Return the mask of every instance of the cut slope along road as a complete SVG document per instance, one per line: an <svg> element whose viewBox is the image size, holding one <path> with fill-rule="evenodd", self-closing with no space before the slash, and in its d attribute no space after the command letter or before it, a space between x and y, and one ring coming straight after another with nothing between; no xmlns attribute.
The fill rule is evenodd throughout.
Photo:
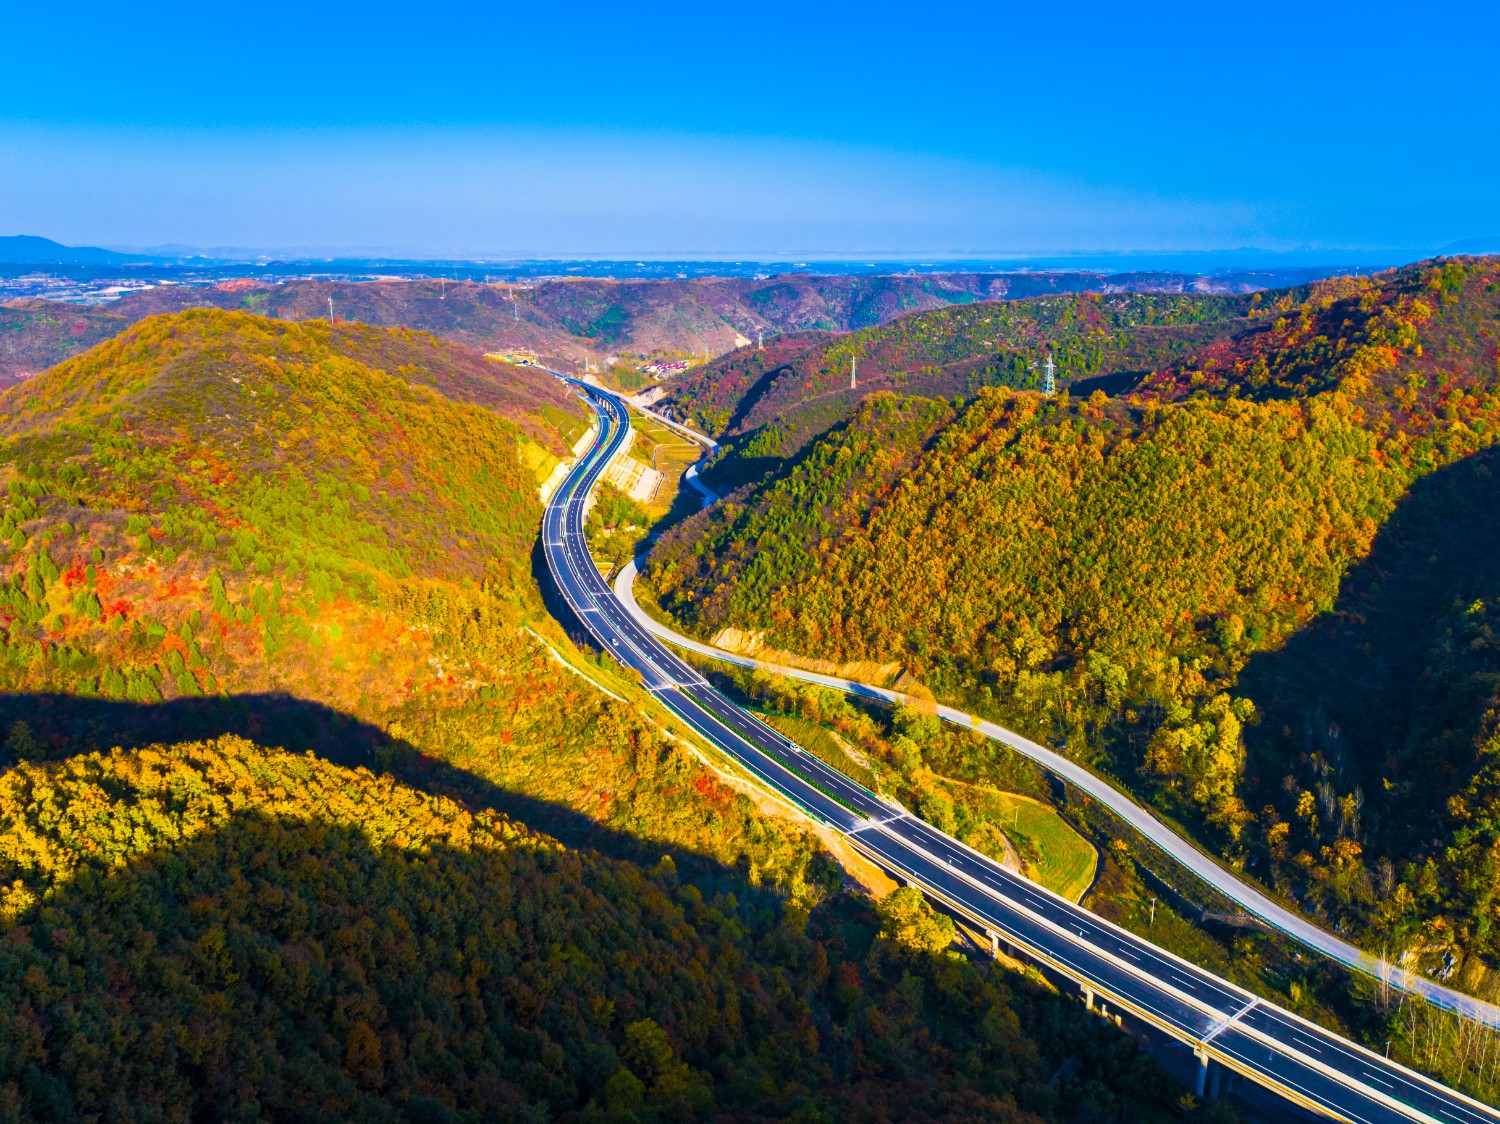
<svg viewBox="0 0 1500 1124"><path fill-rule="evenodd" d="M602 648L639 675L645 689L718 751L819 823L839 832L852 848L989 935L994 950L1006 946L1077 985L1090 1006L1121 1013L1189 1045L1198 1061L1197 1092L1211 1096L1221 1069L1269 1088L1288 1101L1339 1120L1361 1122L1422 1120L1445 1124L1500 1124L1497 1111L1309 1022L1015 874L818 760L780 732L731 703L642 624L606 583L589 553L582 526L592 489L623 445L630 426L625 408L614 396L589 387L587 400L600 418L593 444L579 459L545 508L541 535L548 569L574 617Z"/></svg>
<svg viewBox="0 0 1500 1124"><path fill-rule="evenodd" d="M1060 753L997 724L940 704L936 714L945 721L980 733L1006 745L1101 803L1181 865L1265 924L1340 963L1432 1004L1491 1027L1500 1028L1500 1007L1427 978L1371 954L1312 923L1239 876L1162 821L1130 795ZM920 702L902 693L844 678L781 665L732 652L689 638L649 616L636 601L632 589L639 571L633 560L620 571L613 587L618 598L640 627L662 640L705 657L813 683L839 691L885 702ZM692 482L703 497L705 507L718 498L695 476Z"/></svg>

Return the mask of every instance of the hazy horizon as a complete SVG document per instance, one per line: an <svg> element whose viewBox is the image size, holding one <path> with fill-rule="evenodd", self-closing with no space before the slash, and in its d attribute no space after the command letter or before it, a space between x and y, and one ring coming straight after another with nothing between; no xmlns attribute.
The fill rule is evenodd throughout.
<svg viewBox="0 0 1500 1124"><path fill-rule="evenodd" d="M12 42L28 44L0 74L0 210L8 228L73 245L243 247L255 252L431 258L656 259L1008 259L1128 253L1262 253L1405 260L1500 231L1500 140L1485 83L1500 13L1478 6L1415 22L1394 5L1266 6L1255 15L1166 3L1128 12L1099 3L1075 6L1064 30L1039 10L983 8L925 21L897 8L767 6L754 14L668 4L627 12L604 6L548 11L459 5L433 20L391 22L383 10L337 4L301 15L296 27L168 2L147 21L132 11L100 9L82 21L36 5L12 14ZM1439 68L1422 92L1391 79L1412 67Z"/></svg>

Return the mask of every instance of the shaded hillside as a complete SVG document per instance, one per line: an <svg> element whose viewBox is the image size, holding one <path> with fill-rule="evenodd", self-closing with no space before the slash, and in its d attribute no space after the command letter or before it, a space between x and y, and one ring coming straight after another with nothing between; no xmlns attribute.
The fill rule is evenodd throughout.
<svg viewBox="0 0 1500 1124"><path fill-rule="evenodd" d="M1277 882L1306 887L1309 904L1334 917L1356 918L1372 910L1399 945L1481 950L1492 962L1500 948L1495 929L1496 896L1500 881L1500 508L1500 449L1492 447L1418 478L1376 536L1369 552L1346 576L1332 609L1290 638L1283 649L1256 654L1240 675L1239 689L1255 702L1264 719L1247 734L1246 802L1264 808L1266 857ZM1471 987L1479 983L1479 965L1470 960L1460 978Z"/></svg>
<svg viewBox="0 0 1500 1124"><path fill-rule="evenodd" d="M390 780L227 738L13 769L0 777L0 1103L6 1119L320 1117L394 1120L787 1118L914 1113L925 1118L1072 1119L1079 1113L1165 1119L1170 1086L1133 1044L1059 997L1004 984L996 970L970 966L941 952L949 931L919 901L894 900L881 915L846 900L813 916L769 910L747 886L706 897L664 863L652 871L564 848L492 813L478 814ZM1089 1075L1046 1084L1065 1053Z"/></svg>
<svg viewBox="0 0 1500 1124"><path fill-rule="evenodd" d="M1369 280L1326 282L1242 329L1216 352L1244 360L1218 383L1227 361L1168 369L1126 398L1077 400L985 389L970 404L878 394L769 481L668 535L653 552L647 577L682 621L702 636L725 626L764 632L769 645L833 660L900 661L939 692L1039 735L1127 781L1200 830L1234 860L1252 863L1314 910L1439 965L1442 951L1479 958L1500 958L1485 879L1443 865L1490 839L1488 779L1493 697L1487 635L1487 449L1500 433L1500 290L1492 261L1419 266ZM1332 704L1337 682L1295 693L1273 669L1322 634L1325 657L1345 662L1352 683L1365 659L1390 669ZM1369 556L1375 573L1387 573L1376 536L1402 541L1412 520L1423 529L1411 547L1393 548L1400 586L1347 584L1348 570ZM1357 711L1361 762L1334 759L1323 722L1336 711ZM1468 480L1475 493L1443 515L1406 516L1421 495L1457 496L1429 473L1441 468L1441 479ZM1410 820L1365 834L1361 805ZM1251 770L1246 772L1244 730L1263 717ZM1389 614L1361 608L1370 596L1389 598ZM1332 632L1324 613L1353 596ZM1393 787L1379 800L1353 789L1377 783ZM1380 902L1401 896L1398 924ZM1256 670L1253 689L1239 678L1249 661ZM1479 790L1450 805L1480 775Z"/></svg>
<svg viewBox="0 0 1500 1124"><path fill-rule="evenodd" d="M756 479L779 459L795 455L807 441L852 413L865 395L882 390L936 397L971 397L984 385L1038 389L1046 356L1054 356L1059 385L1112 383L1111 389L1123 389L1173 361L1244 329L1260 302L1251 297L1197 297L1097 293L974 304L909 315L846 335L804 333L773 342L763 350L744 348L674 382L658 406L729 441L709 476L725 489Z"/></svg>
<svg viewBox="0 0 1500 1124"><path fill-rule="evenodd" d="M0 738L0 1116L23 1119L334 1115L380 1119L791 1117L1164 1118L1178 1092L1128 1039L1071 1003L945 953L953 929L908 891L873 909L841 890L842 875L808 829L770 817L644 716L637 686L577 654L547 617L530 568L540 514L528 452L552 441L530 407L556 407L552 384L415 333L201 310L152 319L0 397ZM616 701L558 662L563 652L622 696Z"/></svg>

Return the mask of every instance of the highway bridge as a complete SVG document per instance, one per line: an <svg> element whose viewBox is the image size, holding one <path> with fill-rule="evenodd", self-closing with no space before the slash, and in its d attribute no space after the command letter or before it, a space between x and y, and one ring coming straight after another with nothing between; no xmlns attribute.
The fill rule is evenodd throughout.
<svg viewBox="0 0 1500 1124"><path fill-rule="evenodd" d="M1197 1093L1211 1095L1222 1073L1239 1075L1312 1112L1347 1122L1428 1121L1437 1124L1500 1124L1499 1112L1325 1030L1144 940L1014 873L842 775L721 695L641 624L613 593L590 556L583 529L589 495L625 441L630 422L623 402L597 387L570 380L599 417L595 443L581 455L546 507L543 522L544 554L562 599L599 646L639 674L646 689L691 728L775 792L844 836L857 851L989 936L995 951L1004 947L1075 983L1090 1006L1110 1014L1122 1014L1190 1046L1198 1060Z"/></svg>

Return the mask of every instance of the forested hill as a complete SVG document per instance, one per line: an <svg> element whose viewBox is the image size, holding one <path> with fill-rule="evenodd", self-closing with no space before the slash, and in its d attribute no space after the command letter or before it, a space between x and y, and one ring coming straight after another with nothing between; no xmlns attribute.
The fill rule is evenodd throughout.
<svg viewBox="0 0 1500 1124"><path fill-rule="evenodd" d="M545 612L530 563L541 511L535 488L560 440L546 421L571 422L551 383L415 333L202 310L152 319L0 397L0 1119L294 1117L445 1120L934 1117L1048 1119L1164 1117L1180 1093L1129 1040L1073 1004L944 951L953 931L910 892L873 906L841 890L843 872L804 825L769 816L646 717L640 687L576 651ZM615 699L560 662L586 669Z"/></svg>
<svg viewBox="0 0 1500 1124"><path fill-rule="evenodd" d="M664 863L652 870L563 847L493 813L478 813L372 774L227 738L19 767L0 776L0 1044L0 1109L8 1119L316 1118L394 1120L576 1119L597 1120L943 1118L1029 1121L1091 1117L1169 1119L1161 1074L1132 1044L1055 994L1006 987L997 976L941 952L951 932L908 890L893 896L878 914L849 900L816 916L775 913L724 888L708 897ZM1046 1083L1065 1053L1089 1078Z"/></svg>
<svg viewBox="0 0 1500 1124"><path fill-rule="evenodd" d="M673 382L658 407L690 420L715 436L728 439L724 455L708 474L727 489L751 480L779 459L794 456L808 440L850 415L862 398L876 389L935 397L970 397L982 386L1039 389L1046 357L1052 354L1060 386L1126 386L1229 338L1253 322L1262 309L1261 296L1216 296L1115 293L1083 293L966 305L910 314L848 334L805 333L774 341L761 350L745 347Z"/></svg>
<svg viewBox="0 0 1500 1124"><path fill-rule="evenodd" d="M1211 340L1229 334L1227 328L1183 332L1184 328L1238 320L1261 303L1252 297L1169 296L1094 292L972 304L910 314L847 334L805 333L778 341L764 350L744 348L672 384L662 402L716 436L733 435L778 417L799 402L847 390L853 360L863 390L896 389L940 395L1000 383L1026 389L1040 386L1040 363L1048 352L1054 353L1062 381L1087 378L1110 366L1134 364L1137 371L1153 370Z"/></svg>
<svg viewBox="0 0 1500 1124"><path fill-rule="evenodd" d="M95 308L33 299L0 304L0 387L82 351L147 316L201 307L248 311L283 319L306 320L334 316L372 325L421 329L482 350L531 352L558 369L574 370L584 359L599 365L607 355L701 357L706 349L717 356L758 335L815 330L847 331L877 325L901 314L972 302L1094 290L1126 292L1244 292L1279 283L1273 273L1213 278L1156 273L1027 272L862 276L781 275L764 278L705 278L640 281L602 278L546 281L525 286L431 279L348 281L303 278L277 283L241 278L212 285L164 285L128 294L110 304Z"/></svg>
<svg viewBox="0 0 1500 1124"><path fill-rule="evenodd" d="M1495 909L1500 840L1495 621L1500 618L1500 535L1491 450L1500 432L1500 266L1494 258L1434 263L1376 277L1323 282L1301 300L1290 298L1190 362L1170 365L1123 399L981 390L969 403L878 394L771 480L672 533L654 550L646 578L692 631L763 630L771 646L835 660L901 661L941 694L1021 727L1122 778L1330 924L1350 927L1368 947L1386 948L1480 990L1500 951Z"/></svg>

